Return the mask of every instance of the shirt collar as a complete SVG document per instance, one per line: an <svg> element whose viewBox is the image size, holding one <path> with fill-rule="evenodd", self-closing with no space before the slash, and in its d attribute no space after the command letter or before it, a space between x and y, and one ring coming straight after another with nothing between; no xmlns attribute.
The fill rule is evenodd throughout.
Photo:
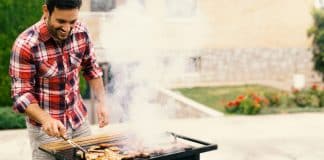
<svg viewBox="0 0 324 160"><path fill-rule="evenodd" d="M51 37L51 36L48 30L46 22L44 18L42 18L36 25L36 29L39 33L39 36L40 40L44 41L44 42L50 39Z"/></svg>

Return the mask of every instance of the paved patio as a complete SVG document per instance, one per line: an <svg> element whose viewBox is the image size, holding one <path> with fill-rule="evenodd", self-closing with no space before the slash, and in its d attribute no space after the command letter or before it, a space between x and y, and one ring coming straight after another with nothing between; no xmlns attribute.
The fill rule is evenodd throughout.
<svg viewBox="0 0 324 160"><path fill-rule="evenodd" d="M205 153L200 156L202 160L267 160L324 160L324 154L323 150L324 146L324 113L304 113L300 114L288 114L260 116L225 116L214 118L188 119L178 119L165 121L158 125L165 130L171 131L210 142L218 144L219 149L215 151ZM31 160L31 154L26 130L6 130L0 132L0 150L1 160ZM93 132L97 133L115 130L121 130L127 128L127 124L120 125L114 124L101 130L96 126L92 126Z"/></svg>

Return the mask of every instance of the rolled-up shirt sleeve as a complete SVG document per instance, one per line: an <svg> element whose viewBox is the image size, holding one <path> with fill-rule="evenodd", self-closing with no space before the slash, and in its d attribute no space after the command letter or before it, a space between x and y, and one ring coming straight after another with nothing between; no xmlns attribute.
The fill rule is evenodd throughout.
<svg viewBox="0 0 324 160"><path fill-rule="evenodd" d="M98 64L96 60L96 58L93 45L87 33L87 48L85 52L84 56L82 60L82 65L81 63L83 70L83 76L84 76L86 80L88 80L100 77L103 75L102 70Z"/></svg>
<svg viewBox="0 0 324 160"><path fill-rule="evenodd" d="M12 49L11 55L10 59L9 74L11 78L11 96L13 100L13 110L17 112L24 113L26 108L31 104L35 103L39 103L38 102L34 95L34 78L36 70L35 71L35 66L33 62L31 53L29 48L25 46L20 40L16 41Z"/></svg>

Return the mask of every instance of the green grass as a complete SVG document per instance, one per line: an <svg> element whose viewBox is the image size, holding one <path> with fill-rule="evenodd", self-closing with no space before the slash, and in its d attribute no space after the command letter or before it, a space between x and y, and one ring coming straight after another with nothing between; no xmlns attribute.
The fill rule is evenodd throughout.
<svg viewBox="0 0 324 160"><path fill-rule="evenodd" d="M183 88L178 88L173 91L179 92L183 95L198 102L207 106L211 108L225 113L224 105L229 101L235 99L239 95L253 93L257 93L261 95L268 92L277 93L284 95L283 101L282 105L275 107L266 107L261 110L260 114L272 114L285 113L308 112L323 112L324 108L315 108L309 107L301 108L297 106L288 98L288 93L284 91L269 87L265 86L255 85L245 85L241 86L231 86L209 87L205 87Z"/></svg>

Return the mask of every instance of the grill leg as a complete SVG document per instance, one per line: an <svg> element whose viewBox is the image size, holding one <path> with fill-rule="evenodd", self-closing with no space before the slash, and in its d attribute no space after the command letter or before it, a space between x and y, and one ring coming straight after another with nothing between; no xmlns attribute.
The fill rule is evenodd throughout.
<svg viewBox="0 0 324 160"><path fill-rule="evenodd" d="M194 160L200 160L200 154L196 154L194 157Z"/></svg>

